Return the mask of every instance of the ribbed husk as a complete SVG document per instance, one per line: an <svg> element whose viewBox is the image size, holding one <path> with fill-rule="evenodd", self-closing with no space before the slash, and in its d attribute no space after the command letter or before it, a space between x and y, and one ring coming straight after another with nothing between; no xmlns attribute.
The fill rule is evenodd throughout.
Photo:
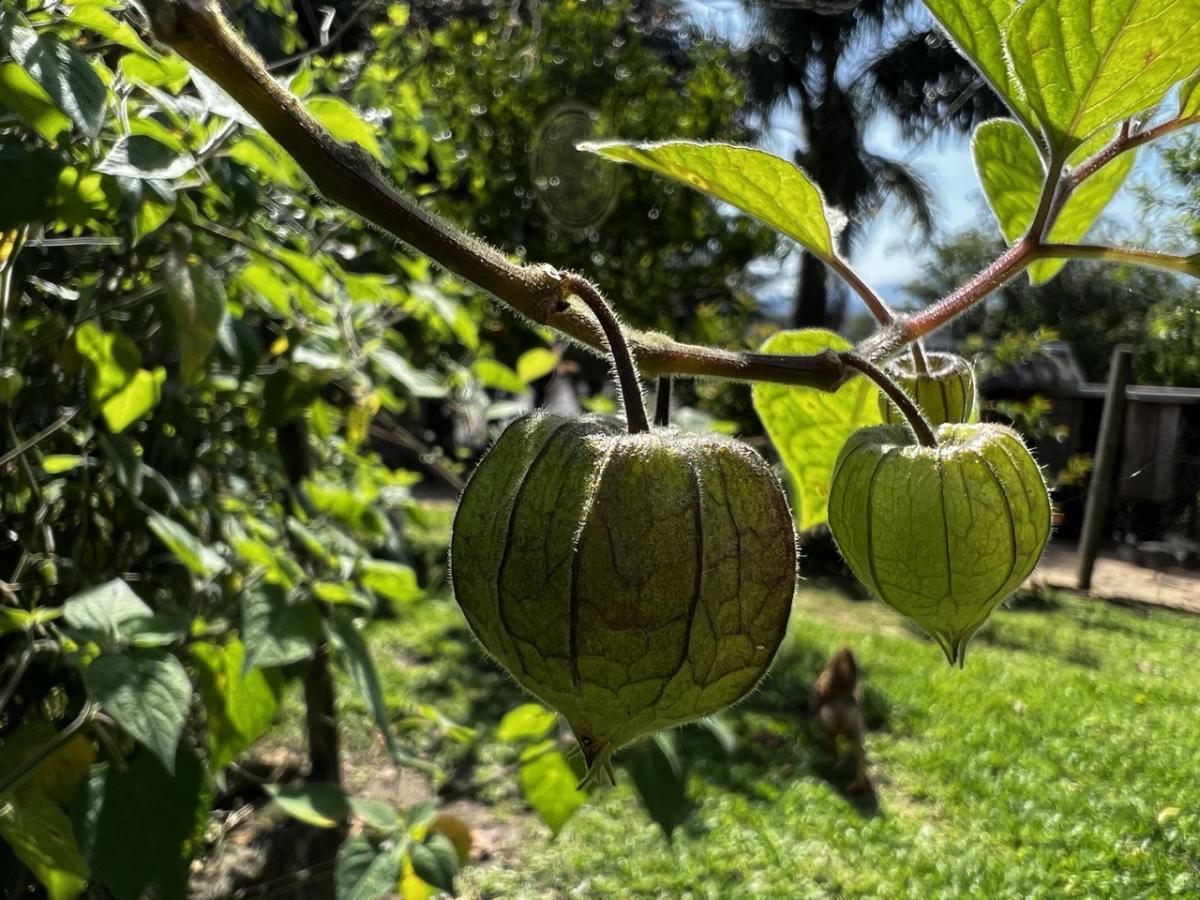
<svg viewBox="0 0 1200 900"><path fill-rule="evenodd" d="M939 642L951 663L962 664L967 642L998 604L1014 592L1033 571L1047 543L1051 526L1050 497L1039 467L1015 431L997 424L943 425L936 429L938 448L919 446L904 426L877 426L856 431L841 451L833 473L828 520L838 547L857 578L886 602L918 623Z"/></svg>
<svg viewBox="0 0 1200 900"><path fill-rule="evenodd" d="M683 435L668 429L630 436L618 424L598 418L568 419L537 412L512 423L481 462L466 487L453 525L452 578L456 598L479 641L525 688L562 713L574 731L591 769L604 764L616 749L643 734L712 714L745 696L764 675L784 635L796 580L796 547L791 515L777 479L763 460L742 444L720 437Z"/></svg>
<svg viewBox="0 0 1200 900"><path fill-rule="evenodd" d="M978 400L973 368L967 360L959 356L945 353L926 353L928 373L917 374L911 356L901 356L889 362L885 367L887 374L897 381L909 396L915 400L933 426L950 423L970 423L978 420ZM881 393L879 397L879 408L885 424L904 424L905 419L896 407Z"/></svg>

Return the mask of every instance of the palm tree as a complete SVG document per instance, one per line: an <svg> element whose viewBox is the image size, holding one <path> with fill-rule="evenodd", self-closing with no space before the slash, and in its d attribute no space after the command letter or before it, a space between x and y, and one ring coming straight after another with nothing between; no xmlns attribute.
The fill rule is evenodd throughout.
<svg viewBox="0 0 1200 900"><path fill-rule="evenodd" d="M866 125L881 108L893 113L908 136L945 128L964 129L985 118L1002 113L1003 107L973 70L935 29L925 24L908 27L906 35L886 46L849 82L846 58L864 51L865 44L906 23L911 0L745 0L756 39L746 55L749 94L758 112L766 118L786 103L795 106L804 143L795 159L820 186L828 202L848 215L848 223L838 237L839 251L846 252L860 231L864 217L889 196L900 201L924 232L932 225L926 184L901 161L870 152L863 143ZM797 326L824 326L831 320L826 270L820 260L803 253L791 323Z"/></svg>

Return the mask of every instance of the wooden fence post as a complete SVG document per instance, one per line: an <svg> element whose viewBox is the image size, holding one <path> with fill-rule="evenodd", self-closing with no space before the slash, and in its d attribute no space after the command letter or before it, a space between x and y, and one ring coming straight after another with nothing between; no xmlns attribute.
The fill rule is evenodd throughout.
<svg viewBox="0 0 1200 900"><path fill-rule="evenodd" d="M1127 385L1129 381L1132 355L1132 347L1122 344L1114 348L1111 357L1107 390L1101 420L1092 474L1090 479L1078 552L1078 588L1084 592L1090 589L1094 564L1101 545L1103 524L1108 510L1114 468L1121 449Z"/></svg>

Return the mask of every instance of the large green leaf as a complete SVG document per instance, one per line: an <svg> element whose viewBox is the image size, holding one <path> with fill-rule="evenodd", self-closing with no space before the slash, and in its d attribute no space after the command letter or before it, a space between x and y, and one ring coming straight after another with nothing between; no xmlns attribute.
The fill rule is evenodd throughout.
<svg viewBox="0 0 1200 900"><path fill-rule="evenodd" d="M132 737L153 752L169 771L173 770L177 747L185 722L192 692L188 676L181 663L172 655L162 650L149 650L130 655L120 654L102 655L84 670L84 683L90 696Z"/></svg>
<svg viewBox="0 0 1200 900"><path fill-rule="evenodd" d="M826 522L830 481L838 453L851 434L860 428L881 422L877 401L878 389L866 378L854 377L832 394L811 388L757 382L753 388L754 406L794 483L797 521L802 532ZM810 354L829 349L840 351L851 349L850 343L834 333L819 329L779 332L764 343L760 352L782 354Z"/></svg>
<svg viewBox="0 0 1200 900"><path fill-rule="evenodd" d="M1063 156L1099 130L1157 105L1174 85L1200 69L1200 13L1195 0L1027 0L1009 19L1006 36L1012 66L1053 149Z"/></svg>
<svg viewBox="0 0 1200 900"><path fill-rule="evenodd" d="M242 638L245 644L245 669L274 668L310 658L322 635L320 616L312 601L291 602L285 590L276 584L262 583L242 592Z"/></svg>
<svg viewBox="0 0 1200 900"><path fill-rule="evenodd" d="M400 876L402 857L395 846L387 845L380 847L366 837L358 836L345 841L338 850L336 861L335 876L336 900L373 900L393 894Z"/></svg>
<svg viewBox="0 0 1200 900"><path fill-rule="evenodd" d="M794 239L826 262L834 258L834 229L820 189L802 170L786 160L757 149L726 144L672 141L661 143L602 142L581 144L580 148L619 162L631 163L687 184L735 207Z"/></svg>
<svg viewBox="0 0 1200 900"><path fill-rule="evenodd" d="M547 741L529 748L523 755L518 775L518 780L525 799L553 834L557 835L566 823L586 801L586 794L576 787L579 779L553 741Z"/></svg>
<svg viewBox="0 0 1200 900"><path fill-rule="evenodd" d="M151 411L160 399L165 370L160 367L152 371L139 368L141 355L133 341L122 333L106 333L94 322L85 322L76 330L75 341L77 350L83 358L91 399L99 408L110 430L118 433Z"/></svg>
<svg viewBox="0 0 1200 900"><path fill-rule="evenodd" d="M201 375L226 315L226 294L222 280L208 264L202 261L188 261L181 253L169 253L164 260L164 281L167 303L166 309L180 357L180 375L185 384L193 384Z"/></svg>
<svg viewBox="0 0 1200 900"><path fill-rule="evenodd" d="M14 62L0 63L0 109L6 109L16 114L38 134L51 143L71 127L71 120L56 107L49 95L24 69ZM12 169L5 167L6 175L12 173Z"/></svg>
<svg viewBox="0 0 1200 900"><path fill-rule="evenodd" d="M1024 234L1032 221L1040 196L1045 175L1045 166L1031 138L1021 127L1008 120L994 120L979 127L974 135L973 150L976 167L986 196L1006 241L1011 244ZM1075 243L1082 239L1122 185L1134 163L1134 152L1119 155L1076 188L1061 208L1047 234L1047 240L1059 243ZM1066 264L1067 260L1049 259L1036 261L1028 269L1031 282L1036 285L1050 280Z"/></svg>
<svg viewBox="0 0 1200 900"><path fill-rule="evenodd" d="M15 9L9 8L0 13L0 40L14 59L45 91L56 107L68 116L89 140L96 140L103 122L108 90L86 59L71 46L49 33L38 34Z"/></svg>
<svg viewBox="0 0 1200 900"><path fill-rule="evenodd" d="M948 33L952 41L964 55L974 63L986 81L1020 121L1033 132L1037 132L1037 122L1022 88L1012 71L1005 54L1003 34L1005 23L1018 4L1017 0L925 0L925 5Z"/></svg>
<svg viewBox="0 0 1200 900"><path fill-rule="evenodd" d="M94 768L80 806L75 829L94 875L117 900L141 900L151 888L157 900L184 900L193 845L206 824L210 789L196 754L185 743L180 745L170 775L150 752L135 753L126 766L107 765Z"/></svg>
<svg viewBox="0 0 1200 900"><path fill-rule="evenodd" d="M211 769L220 771L254 743L272 725L278 706L277 691L264 672L256 670L244 671L245 647L236 637L220 646L206 643L195 643L190 648L196 667L198 688L205 708L205 730L208 742Z"/></svg>
<svg viewBox="0 0 1200 900"><path fill-rule="evenodd" d="M114 579L108 582L81 592L68 599L63 608L63 620L71 627L92 633L102 640L114 642L125 636L131 622L146 619L152 615L152 609L121 579Z"/></svg>

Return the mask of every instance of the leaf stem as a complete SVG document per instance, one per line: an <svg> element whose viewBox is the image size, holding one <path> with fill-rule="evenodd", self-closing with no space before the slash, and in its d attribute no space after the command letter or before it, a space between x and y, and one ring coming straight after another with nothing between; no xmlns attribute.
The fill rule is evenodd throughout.
<svg viewBox="0 0 1200 900"><path fill-rule="evenodd" d="M1200 254L1193 254L1189 256L1170 254L1152 250L1093 245L1059 244L1043 244L1037 248L1037 257L1042 258L1071 259L1086 259L1140 265L1158 268L1178 273L1200 277Z"/></svg>
<svg viewBox="0 0 1200 900"><path fill-rule="evenodd" d="M846 365L857 370L867 376L886 394L888 398L903 414L919 444L928 447L937 447L938 443L930 423L914 400L882 369L851 351L840 354Z"/></svg>
<svg viewBox="0 0 1200 900"><path fill-rule="evenodd" d="M828 261L829 265L837 272L860 297L878 323L885 326L893 324L896 320L896 314L876 291L869 286L847 261L834 254Z"/></svg>
<svg viewBox="0 0 1200 900"><path fill-rule="evenodd" d="M1065 179L1068 190L1072 190L1120 154L1136 148L1181 128L1200 123L1200 114L1184 117L1177 117L1131 134L1127 127L1123 127L1118 137L1070 172Z"/></svg>
<svg viewBox="0 0 1200 900"><path fill-rule="evenodd" d="M595 286L580 276L568 272L560 283L564 301L570 294L579 297L595 315L605 335L625 408L628 429L631 434L643 433L649 430L638 372L618 319L610 306Z"/></svg>

